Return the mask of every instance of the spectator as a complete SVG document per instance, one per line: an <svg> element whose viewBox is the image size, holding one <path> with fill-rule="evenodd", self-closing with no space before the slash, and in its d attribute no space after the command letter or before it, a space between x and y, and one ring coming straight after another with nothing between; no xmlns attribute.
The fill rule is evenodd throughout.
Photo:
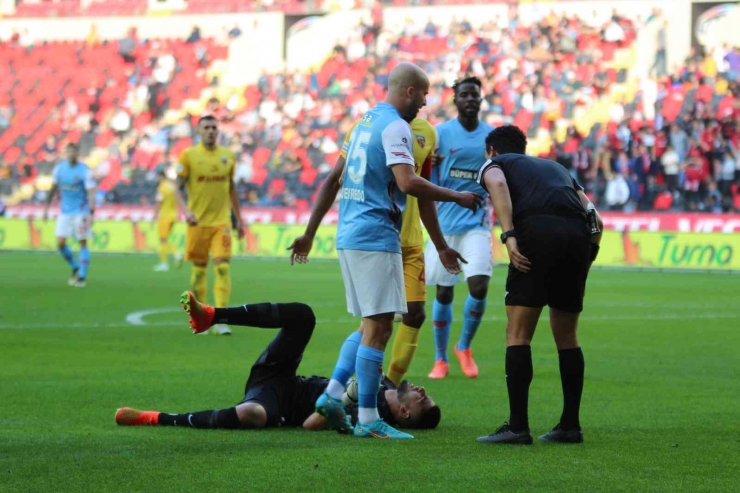
<svg viewBox="0 0 740 493"><path fill-rule="evenodd" d="M685 176L684 189L686 201L686 210L691 211L699 211L700 195L700 188L704 178L701 160L698 156L692 156L689 160L685 168Z"/></svg>
<svg viewBox="0 0 740 493"><path fill-rule="evenodd" d="M648 181L648 177L654 174L653 163L652 158L645 145L639 145L637 149L637 153L631 164L632 171L635 173L641 185L646 186Z"/></svg>
<svg viewBox="0 0 740 493"><path fill-rule="evenodd" d="M110 121L109 126L114 132L120 136L128 132L131 128L131 118L126 110L122 108L118 108L113 114Z"/></svg>
<svg viewBox="0 0 740 493"><path fill-rule="evenodd" d="M253 174L252 162L252 157L246 152L242 152L238 163L236 168L234 177L235 181L240 182L238 181L251 182Z"/></svg>
<svg viewBox="0 0 740 493"><path fill-rule="evenodd" d="M657 33L656 46L656 54L654 63L650 70L651 75L654 71L658 79L667 75L667 32L668 22L666 19Z"/></svg>
<svg viewBox="0 0 740 493"><path fill-rule="evenodd" d="M671 129L669 137L670 146L676 151L679 161L683 162L687 159L689 150L689 141L686 133L677 123L671 124Z"/></svg>
<svg viewBox="0 0 740 493"><path fill-rule="evenodd" d="M736 164L736 160L728 149L721 155L721 159L715 160L717 188L722 194L727 196L731 195L731 186L735 179Z"/></svg>
<svg viewBox="0 0 740 493"><path fill-rule="evenodd" d="M136 41L133 28L132 30L131 28L125 37L118 41L118 51L119 55L123 58L124 62L129 63L135 63L136 59L134 56L134 52L136 48Z"/></svg>
<svg viewBox="0 0 740 493"><path fill-rule="evenodd" d="M6 107L0 107L0 131L2 131L9 127L11 122L10 116L11 112L10 113L10 108Z"/></svg>
<svg viewBox="0 0 740 493"><path fill-rule="evenodd" d="M607 181L605 193L605 201L609 210L618 211L623 209L630 199L630 189L622 173L614 173Z"/></svg>
<svg viewBox="0 0 740 493"><path fill-rule="evenodd" d="M603 32L603 37L604 41L609 42L620 42L624 41L625 37L625 32L621 25L613 18L606 26Z"/></svg>
<svg viewBox="0 0 740 493"><path fill-rule="evenodd" d="M740 46L735 46L723 57L723 61L726 63L727 69L728 78L732 81L737 82L740 77Z"/></svg>
<svg viewBox="0 0 740 493"><path fill-rule="evenodd" d="M97 25L93 23L90 25L90 29L86 38L86 42L89 47L95 47L99 45L100 41L97 30Z"/></svg>
<svg viewBox="0 0 740 493"><path fill-rule="evenodd" d="M197 43L201 41L201 34L200 29L196 24L192 29L190 33L185 42L189 44L193 44Z"/></svg>
<svg viewBox="0 0 740 493"><path fill-rule="evenodd" d="M237 22L232 29L228 32L228 37L231 39L235 39L241 36L242 35L242 31Z"/></svg>
<svg viewBox="0 0 740 493"><path fill-rule="evenodd" d="M665 177L667 187L670 192L674 194L678 192L678 175L681 162L677 153L673 146L669 145L661 157L662 171Z"/></svg>
<svg viewBox="0 0 740 493"><path fill-rule="evenodd" d="M710 180L707 184L707 193L703 204L702 205L701 209L706 212L717 213L722 213L723 211L722 196L720 192L717 188L717 184Z"/></svg>

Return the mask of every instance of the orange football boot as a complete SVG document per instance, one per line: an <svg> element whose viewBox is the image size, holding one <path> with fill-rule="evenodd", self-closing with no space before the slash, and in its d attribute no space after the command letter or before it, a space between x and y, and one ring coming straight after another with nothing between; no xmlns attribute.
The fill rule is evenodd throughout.
<svg viewBox="0 0 740 493"><path fill-rule="evenodd" d="M448 363L441 359L440 359L435 362L434 366L427 378L438 379L443 379L448 375L449 371L449 363Z"/></svg>
<svg viewBox="0 0 740 493"><path fill-rule="evenodd" d="M466 377L471 378L476 378L479 372L476 364L473 358L472 353L472 349L460 350L455 345L454 353L460 364L462 370Z"/></svg>
<svg viewBox="0 0 740 493"><path fill-rule="evenodd" d="M139 411L128 407L124 407L117 410L115 417L116 423L121 426L134 426L157 425L159 413L158 411Z"/></svg>
<svg viewBox="0 0 740 493"><path fill-rule="evenodd" d="M188 312L190 318L189 322L194 334L198 334L208 330L213 324L215 313L215 308L198 301L195 296L191 291L186 291L181 295L180 302L184 310Z"/></svg>

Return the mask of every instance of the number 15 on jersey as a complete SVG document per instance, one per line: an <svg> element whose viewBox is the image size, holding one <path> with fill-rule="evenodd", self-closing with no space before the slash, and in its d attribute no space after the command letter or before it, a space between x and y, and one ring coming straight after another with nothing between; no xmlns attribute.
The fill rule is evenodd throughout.
<svg viewBox="0 0 740 493"><path fill-rule="evenodd" d="M367 167L367 153L368 145L371 139L371 133L369 130L357 129L350 141L350 146L347 155L346 171L351 182L358 185L363 185Z"/></svg>

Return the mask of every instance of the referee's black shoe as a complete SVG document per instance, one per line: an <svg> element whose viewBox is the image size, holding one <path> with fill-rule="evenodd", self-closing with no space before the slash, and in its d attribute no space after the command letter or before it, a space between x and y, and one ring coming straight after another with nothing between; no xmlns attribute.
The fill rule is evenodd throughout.
<svg viewBox="0 0 740 493"><path fill-rule="evenodd" d="M504 425L500 427L492 434L478 438L477 442L483 443L504 444L531 445L534 443L529 429L517 432L513 431L508 423L504 423Z"/></svg>
<svg viewBox="0 0 740 493"><path fill-rule="evenodd" d="M539 437L539 440L545 442L551 442L564 443L579 444L583 443L583 434L581 428L576 428L569 430L564 430L559 423L555 428L546 434Z"/></svg>

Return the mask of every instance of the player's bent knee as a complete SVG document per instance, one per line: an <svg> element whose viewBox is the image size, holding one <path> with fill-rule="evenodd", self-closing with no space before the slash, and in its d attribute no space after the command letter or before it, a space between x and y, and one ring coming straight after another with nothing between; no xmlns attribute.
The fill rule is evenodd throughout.
<svg viewBox="0 0 740 493"><path fill-rule="evenodd" d="M66 245L66 238L58 238L57 241L57 245L58 249L61 249L65 247Z"/></svg>
<svg viewBox="0 0 740 493"><path fill-rule="evenodd" d="M219 258L214 258L213 261L214 266L217 266L222 264L226 264L230 263L230 259L221 257L217 257Z"/></svg>
<svg viewBox="0 0 740 493"><path fill-rule="evenodd" d="M83 248L87 247L87 240L79 240L79 244L81 248Z"/></svg>
<svg viewBox="0 0 740 493"><path fill-rule="evenodd" d="M490 278L487 276L475 276L468 279L469 289L470 295L474 298L479 299L483 299L487 297L488 290Z"/></svg>
<svg viewBox="0 0 740 493"><path fill-rule="evenodd" d="M439 303L446 305L452 303L454 298L454 287L444 286L437 286L436 299Z"/></svg>
<svg viewBox="0 0 740 493"><path fill-rule="evenodd" d="M264 428L267 423L267 414L265 408L261 405L253 402L241 403L236 407L237 415L243 428Z"/></svg>
<svg viewBox="0 0 740 493"><path fill-rule="evenodd" d="M406 326L419 329L423 324L426 318L426 314L423 306L420 308L412 308L412 304L409 304L409 308L407 313L403 315L403 322Z"/></svg>
<svg viewBox="0 0 740 493"><path fill-rule="evenodd" d="M297 317L300 321L301 325L307 327L314 328L316 324L316 320L315 313L309 305L302 303L295 303L295 308L297 313Z"/></svg>

